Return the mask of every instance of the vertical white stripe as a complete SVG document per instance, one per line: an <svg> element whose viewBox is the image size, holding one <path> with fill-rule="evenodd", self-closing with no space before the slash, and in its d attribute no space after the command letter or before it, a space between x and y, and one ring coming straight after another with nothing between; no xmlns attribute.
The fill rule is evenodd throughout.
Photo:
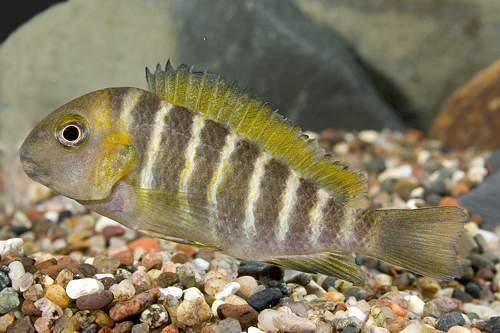
<svg viewBox="0 0 500 333"><path fill-rule="evenodd" d="M245 220L244 224L245 228L245 234L248 238L256 236L255 218L254 213L255 204L260 197L261 189L261 182L263 177L265 173L265 167L267 163L271 158L271 155L263 151L254 162L254 167L253 172L250 179L245 208Z"/></svg>
<svg viewBox="0 0 500 333"><path fill-rule="evenodd" d="M296 172L292 170L287 180L286 185L286 189L282 199L282 203L279 216L279 222L276 228L275 232L278 242L284 243L289 227L289 218L290 218L297 200L297 191L300 185L300 177Z"/></svg>
<svg viewBox="0 0 500 333"><path fill-rule="evenodd" d="M165 119L166 115L170 112L173 107L171 103L161 102L161 109L157 111L155 119L155 125L150 139L148 143L148 146L145 157L147 159L144 167L141 173L140 182L142 188L150 189L152 180L152 171L153 165L157 157L159 148L161 143L161 139L165 124Z"/></svg>
<svg viewBox="0 0 500 333"><path fill-rule="evenodd" d="M196 162L196 151L199 146L201 142L201 132L205 124L205 118L199 115L195 115L191 127L191 137L186 149L185 154L185 166L180 175L179 186L179 192L187 192L188 183L193 173Z"/></svg>
<svg viewBox="0 0 500 333"><path fill-rule="evenodd" d="M231 156L236 146L236 144L239 139L237 135L233 133L229 133L226 138L225 145L221 151L218 163L217 168L211 181L208 190L208 196L213 205L214 219L218 228L220 228L220 222L218 214L217 203L217 192L219 187L222 182L227 163Z"/></svg>
<svg viewBox="0 0 500 333"><path fill-rule="evenodd" d="M120 118L125 125L127 130L131 128L133 121L133 117L131 112L136 106L139 101L143 91L134 88L133 89L129 89L123 99L121 109Z"/></svg>
<svg viewBox="0 0 500 333"><path fill-rule="evenodd" d="M322 189L318 189L316 196L316 200L317 200L315 205L312 209L309 214L310 220L310 229L312 240L316 239L320 236L321 232L322 226L324 226L323 219L323 212L326 205L330 197L330 195L326 191Z"/></svg>

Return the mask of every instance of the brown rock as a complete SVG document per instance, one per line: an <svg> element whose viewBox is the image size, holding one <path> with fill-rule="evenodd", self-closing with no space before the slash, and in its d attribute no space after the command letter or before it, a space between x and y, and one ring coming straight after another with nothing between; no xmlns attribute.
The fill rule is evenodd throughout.
<svg viewBox="0 0 500 333"><path fill-rule="evenodd" d="M212 327L210 326L206 326L199 332L202 333L216 333Z"/></svg>
<svg viewBox="0 0 500 333"><path fill-rule="evenodd" d="M462 182L459 182L451 187L450 192L450 193L453 197L457 197L461 195L465 194L469 192L469 186L466 184Z"/></svg>
<svg viewBox="0 0 500 333"><path fill-rule="evenodd" d="M455 311L460 311L460 308L459 308L461 301L457 299L455 299L448 297L438 297L440 298L433 299L432 302L434 302L437 306L439 312L448 313Z"/></svg>
<svg viewBox="0 0 500 333"><path fill-rule="evenodd" d="M34 302L29 300L24 300L21 307L21 312L27 316L40 317L41 317L42 313L42 311L34 305Z"/></svg>
<svg viewBox="0 0 500 333"><path fill-rule="evenodd" d="M122 227L118 226L106 226L102 231L103 236L108 240L112 237L114 236L118 236L123 235L125 231Z"/></svg>
<svg viewBox="0 0 500 333"><path fill-rule="evenodd" d="M456 199L448 196L444 196L439 203L439 206L453 206L462 207L461 203Z"/></svg>
<svg viewBox="0 0 500 333"><path fill-rule="evenodd" d="M224 319L228 317L234 318L239 321L241 326L242 330L247 330L251 326L255 326L258 321L258 317L259 313L249 305L235 305L226 303L221 305L217 308L217 312L220 319Z"/></svg>
<svg viewBox="0 0 500 333"><path fill-rule="evenodd" d="M103 308L109 304L113 301L114 296L112 292L108 290L104 290L88 295L79 297L76 301L76 306L81 310L98 310Z"/></svg>
<svg viewBox="0 0 500 333"><path fill-rule="evenodd" d="M160 292L157 288L153 288L145 292L135 296L131 299L127 301L119 302L112 307L109 312L109 316L115 321L120 321L143 311L148 307L154 303L160 296Z"/></svg>
<svg viewBox="0 0 500 333"><path fill-rule="evenodd" d="M170 324L162 329L161 333L179 333L179 329L172 324ZM202 331L200 332L203 332L203 328Z"/></svg>
<svg viewBox="0 0 500 333"><path fill-rule="evenodd" d="M125 322L118 323L111 331L111 333L122 333L131 332L132 328L134 325L135 324L131 321L123 321Z"/></svg>
<svg viewBox="0 0 500 333"><path fill-rule="evenodd" d="M497 91L500 91L500 59L479 73L449 97L442 107L431 128L429 134L433 137L438 139L450 147L459 149L473 146L482 149L493 149L500 148L500 138L497 134L500 130L500 96Z"/></svg>
<svg viewBox="0 0 500 333"><path fill-rule="evenodd" d="M58 264L56 265L49 266L44 269L41 270L41 271L44 275L48 275L53 279L55 280L60 271L61 271L66 267Z"/></svg>
<svg viewBox="0 0 500 333"><path fill-rule="evenodd" d="M122 251L115 254L114 255L115 258L119 260L121 265L125 265L129 266L133 265L134 261L133 252L130 250L125 250L127 251Z"/></svg>

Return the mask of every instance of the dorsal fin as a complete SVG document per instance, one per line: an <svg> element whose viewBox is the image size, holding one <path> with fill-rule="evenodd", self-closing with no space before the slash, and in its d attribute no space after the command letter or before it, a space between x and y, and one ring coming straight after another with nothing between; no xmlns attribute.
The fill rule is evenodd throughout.
<svg viewBox="0 0 500 333"><path fill-rule="evenodd" d="M268 103L263 103L260 98L250 98L248 91L244 89L240 91L235 81L229 86L221 75L210 74L206 71L198 72L193 71L193 67L181 63L175 71L168 60L164 71L159 63L154 75L146 67L146 76L150 92L175 105L183 106L212 120L219 122L232 130L240 136L257 144L266 151L280 159L296 171L304 178L314 181L338 200L343 203L353 198L366 193L366 180L361 173L349 170L324 151L316 142L303 133L298 125L290 126L289 121L271 109Z"/></svg>

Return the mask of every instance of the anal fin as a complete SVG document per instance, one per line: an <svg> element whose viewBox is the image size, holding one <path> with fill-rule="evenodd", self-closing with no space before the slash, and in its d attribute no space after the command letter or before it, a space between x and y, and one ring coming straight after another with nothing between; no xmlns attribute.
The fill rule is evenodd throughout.
<svg viewBox="0 0 500 333"><path fill-rule="evenodd" d="M364 279L364 272L360 267L356 265L353 257L351 253L340 251L330 251L315 254L293 255L284 257L280 257L267 261L267 263L272 263L287 268L304 272L313 273L318 273L336 277L345 280L350 281L356 284L361 284Z"/></svg>

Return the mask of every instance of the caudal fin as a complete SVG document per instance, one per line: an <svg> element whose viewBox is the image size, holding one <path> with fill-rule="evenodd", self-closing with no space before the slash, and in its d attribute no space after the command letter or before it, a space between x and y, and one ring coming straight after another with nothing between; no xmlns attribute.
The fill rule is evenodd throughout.
<svg viewBox="0 0 500 333"><path fill-rule="evenodd" d="M363 215L363 220L371 224L370 235L371 243L367 246L365 254L423 275L445 280L449 280L462 274L461 268L457 262L457 246L465 230L464 225L466 215L463 209L452 206L447 207L435 207L410 210L391 209L385 210L367 210Z"/></svg>

